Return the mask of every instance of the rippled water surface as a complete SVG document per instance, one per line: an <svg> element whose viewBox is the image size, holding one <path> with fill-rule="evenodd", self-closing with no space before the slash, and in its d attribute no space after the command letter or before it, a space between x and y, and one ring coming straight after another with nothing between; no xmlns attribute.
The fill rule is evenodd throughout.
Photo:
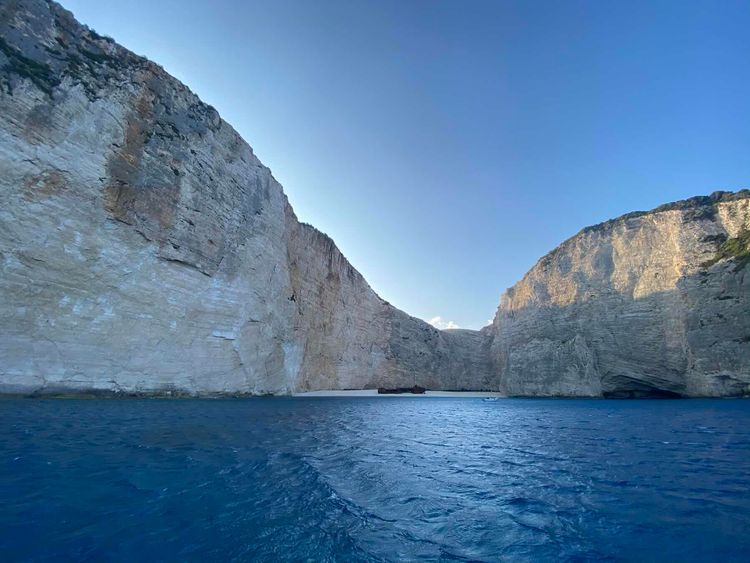
<svg viewBox="0 0 750 563"><path fill-rule="evenodd" d="M750 401L656 401L510 400L395 398L279 398L239 400L2 400L0 404L0 557L4 560L339 560L557 560L561 559L746 560L750 557Z"/></svg>

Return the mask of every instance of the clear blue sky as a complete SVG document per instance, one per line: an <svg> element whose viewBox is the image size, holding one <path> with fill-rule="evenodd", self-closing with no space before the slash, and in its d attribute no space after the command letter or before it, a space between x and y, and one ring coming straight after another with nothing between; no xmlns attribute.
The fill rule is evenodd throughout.
<svg viewBox="0 0 750 563"><path fill-rule="evenodd" d="M628 212L720 189L737 189L750 185L750 2L726 0L621 1L397 1L91 0L62 0L82 22L159 63L183 81L239 131L283 185L300 219L328 233L381 296L413 315L427 319L439 316L462 327L478 328L493 316L502 291L520 279L538 258L583 227Z"/></svg>

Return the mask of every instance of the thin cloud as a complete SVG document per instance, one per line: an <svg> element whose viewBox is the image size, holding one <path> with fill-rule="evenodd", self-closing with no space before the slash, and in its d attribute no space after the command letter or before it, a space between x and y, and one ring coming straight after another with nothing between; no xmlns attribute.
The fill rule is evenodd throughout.
<svg viewBox="0 0 750 563"><path fill-rule="evenodd" d="M443 319L441 316L435 316L427 322L436 328L441 330L452 329L458 329L461 327L453 321Z"/></svg>

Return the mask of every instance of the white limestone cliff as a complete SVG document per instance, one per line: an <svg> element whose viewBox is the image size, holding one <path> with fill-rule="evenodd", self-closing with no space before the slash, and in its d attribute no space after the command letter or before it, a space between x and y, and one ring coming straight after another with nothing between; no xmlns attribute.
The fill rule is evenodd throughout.
<svg viewBox="0 0 750 563"><path fill-rule="evenodd" d="M502 390L513 395L606 396L733 396L750 394L750 270L745 267L750 257L750 191L720 193L667 205L648 213L635 213L584 230L541 259L519 283L505 293L490 331L493 337L492 352L496 370L502 373Z"/></svg>
<svg viewBox="0 0 750 563"><path fill-rule="evenodd" d="M504 298L492 325L480 331L441 331L391 306L377 295L326 235L298 221L280 185L235 131L211 108L157 65L80 25L68 11L47 0L0 1L0 393L98 392L203 395L288 393L293 391L421 386L438 390L500 390L513 395L605 396L736 396L750 393L750 323L747 274L750 192L694 199L587 228L541 260Z"/></svg>
<svg viewBox="0 0 750 563"><path fill-rule="evenodd" d="M188 89L157 66L85 28L57 4L41 0L0 3L0 313L0 392L108 391L187 394L286 393L296 390L424 385L436 389L491 387L487 357L475 333L444 333L393 308L377 296L329 238L297 220L279 184L236 132Z"/></svg>

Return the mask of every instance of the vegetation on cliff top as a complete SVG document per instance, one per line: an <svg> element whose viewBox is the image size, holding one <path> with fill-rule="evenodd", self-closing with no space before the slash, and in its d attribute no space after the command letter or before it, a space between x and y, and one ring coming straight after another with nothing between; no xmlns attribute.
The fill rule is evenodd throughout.
<svg viewBox="0 0 750 563"><path fill-rule="evenodd" d="M737 270L743 269L750 261L750 230L744 229L735 237L729 238L720 245L715 256L703 264L703 267L707 268L724 259L734 258L737 266Z"/></svg>

